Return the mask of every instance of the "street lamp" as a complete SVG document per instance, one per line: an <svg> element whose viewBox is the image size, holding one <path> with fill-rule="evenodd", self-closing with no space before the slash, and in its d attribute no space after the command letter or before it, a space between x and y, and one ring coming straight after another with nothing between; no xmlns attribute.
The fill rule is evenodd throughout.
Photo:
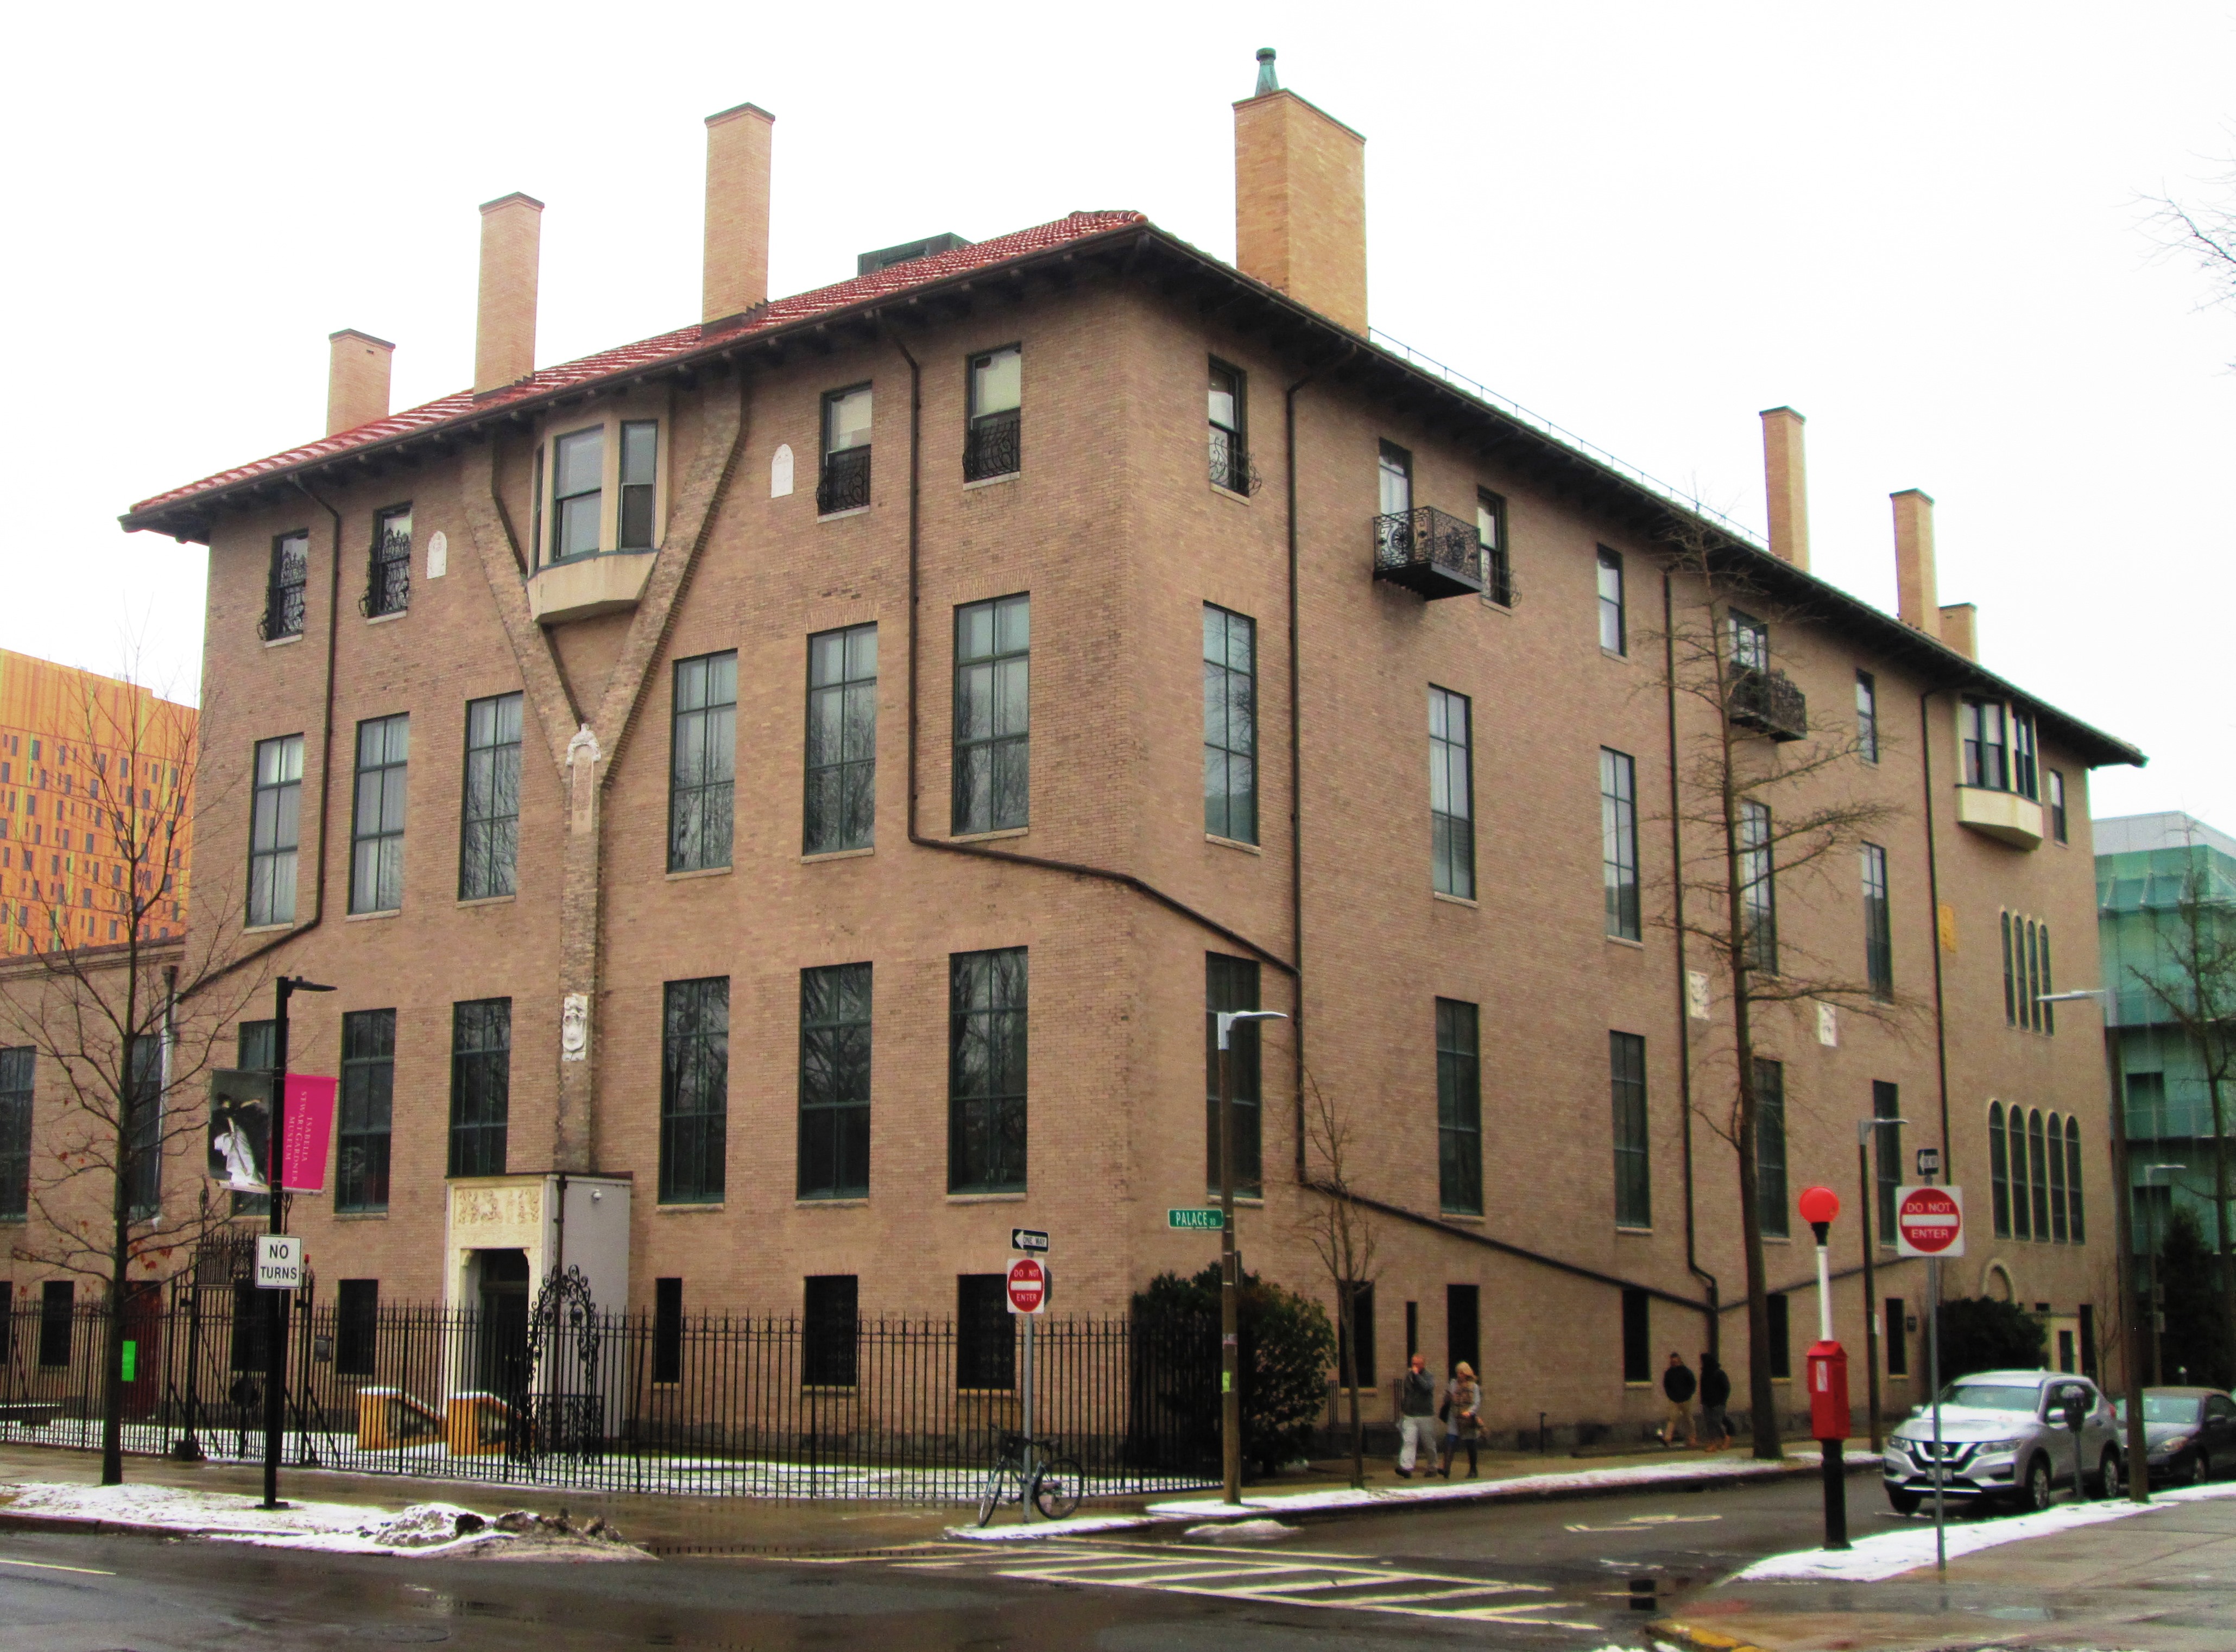
<svg viewBox="0 0 2236 1652"><path fill-rule="evenodd" d="M1871 1223L1876 1190L1868 1152L1877 1129L1897 1127L1910 1122L1903 1118L1874 1118L1857 1122L1866 1354L1870 1446L1875 1454L1883 1449L1882 1401L1879 1371L1880 1352L1878 1314L1879 1310L1874 1282L1874 1238ZM1898 1137L1895 1157L1899 1157Z"/></svg>
<svg viewBox="0 0 2236 1652"><path fill-rule="evenodd" d="M2037 994L2035 1001L2046 1004L2095 1000L2102 1014L2115 1187L2115 1239L2118 1300L2121 1328L2121 1354L2127 1406L2127 1466L2129 1499L2139 1504L2148 1502L2147 1446L2143 1415L2141 1369L2136 1339L2138 1309L2135 1303L2131 1189L2124 1099L2113 1002L2105 988Z"/></svg>
<svg viewBox="0 0 2236 1652"><path fill-rule="evenodd" d="M1241 1439L1239 1384L1239 1264L1235 1242L1233 1134L1229 1059L1232 1032L1236 1025L1288 1019L1283 1013L1259 1010L1215 1013L1219 1099L1218 1129L1222 1225L1221 1268L1222 1388L1221 1422L1224 1503L1240 1504Z"/></svg>
<svg viewBox="0 0 2236 1652"><path fill-rule="evenodd" d="M284 1233L285 1203L286 1086L289 1056L289 1003L294 993L329 993L337 989L301 977L281 976L276 982L275 1006L274 1064L266 1170L270 1234L277 1236ZM263 1508L283 1508L278 1498L278 1471L283 1447L284 1418L283 1386L290 1292L272 1289L266 1312L267 1348Z"/></svg>
<svg viewBox="0 0 2236 1652"><path fill-rule="evenodd" d="M2154 1386L2163 1381L2163 1287L2159 1258L2166 1231L2154 1208L2151 1232L2147 1243L2149 1279L2148 1326L2151 1338L2151 1375ZM2169 1174L2169 1209L2171 1205L2172 1175L2188 1167L2180 1164L2154 1164L2142 1166L2146 1187L2157 1185L2152 1178L2161 1170Z"/></svg>

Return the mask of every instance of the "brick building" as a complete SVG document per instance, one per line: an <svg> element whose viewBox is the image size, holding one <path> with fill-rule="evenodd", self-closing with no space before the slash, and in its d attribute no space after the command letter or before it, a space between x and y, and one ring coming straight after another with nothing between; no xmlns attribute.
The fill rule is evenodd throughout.
<svg viewBox="0 0 2236 1652"><path fill-rule="evenodd" d="M1151 1275L1208 1263L1213 1239L1167 1229L1165 1210L1205 1199L1207 1011L1259 1005L1289 1013L1243 1062L1241 1242L1250 1268L1332 1301L1298 1224L1316 1202L1302 1122L1315 1090L1358 1131L1348 1173L1378 1210L1381 1257L1363 1350L1386 1379L1411 1344L1483 1367L1497 1422L1647 1417L1662 1352L1705 1347L1713 1314L1737 1375L1746 1345L1733 1152L1713 1125L1731 1085L1731 1006L1675 932L1673 781L1719 723L1670 686L1665 619L1709 596L1682 546L1776 620L1732 632L1747 763L1801 738L1869 745L1801 786L1878 808L1871 848L1749 882L1787 958L1869 984L1890 1019L1806 1000L1760 1012L1766 1179L1777 1375L1812 1332L1812 1265L1789 1193L1816 1179L1852 1193L1858 1119L1902 1117L1901 1147L1941 1143L1956 1181L1983 1179L1989 1105L2017 1095L2081 1122L2062 1242L1979 1242L1952 1290L1991 1259L2089 1341L2108 1249L2105 1118L2096 1044L2006 993L1999 928L2049 989L2049 935L2085 975L2094 915L2088 770L2141 755L1989 672L1973 658L1971 611L1935 595L1930 499L1894 496L1903 614L1890 619L1808 573L1799 416L1764 416L1773 533L1768 547L1367 334L1363 139L1270 80L1236 108L1238 269L1124 212L1084 213L972 246L949 236L864 255L854 279L784 299L765 292L772 117L748 105L710 119L703 318L664 336L557 367L534 361L539 203L517 194L485 205L474 388L391 415L385 342L338 333L324 437L137 504L124 522L210 546L206 672L234 690L207 718L210 760L244 795L209 830L247 896L192 912L250 957L339 988L296 1005L295 1065L342 1078L334 1196L297 1203L315 1268L384 1300L465 1300L595 1249L602 1300L841 1317L983 1311L1013 1223L1051 1231L1059 1310L1118 1311ZM1872 1313L1901 1332L1923 1279L1889 1255ZM1865 1306L1845 1273L1836 1307L1853 1347Z"/></svg>

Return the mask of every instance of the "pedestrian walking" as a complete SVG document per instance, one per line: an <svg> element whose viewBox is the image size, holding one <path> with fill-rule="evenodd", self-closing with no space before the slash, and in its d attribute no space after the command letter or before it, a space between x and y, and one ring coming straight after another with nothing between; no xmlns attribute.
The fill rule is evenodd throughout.
<svg viewBox="0 0 2236 1652"><path fill-rule="evenodd" d="M1426 1370L1425 1356L1417 1352L1411 1355L1407 1373L1401 1378L1399 1418L1401 1443L1396 1470L1399 1477L1410 1478L1417 1460L1422 1460L1424 1476L1433 1472L1438 1456L1436 1432L1437 1385Z"/></svg>
<svg viewBox="0 0 2236 1652"><path fill-rule="evenodd" d="M1718 1452L1729 1447L1731 1436L1726 1410L1731 1391L1730 1377L1713 1354L1702 1354L1699 1391L1701 1406L1701 1425L1698 1444L1705 1451Z"/></svg>
<svg viewBox="0 0 2236 1652"><path fill-rule="evenodd" d="M1680 1353L1672 1350L1661 1383L1668 1411L1661 1431L1661 1442L1667 1447L1677 1443L1675 1436L1680 1431L1688 1445L1698 1444L1693 1424L1691 1404L1697 1389L1696 1377L1691 1368L1685 1364Z"/></svg>
<svg viewBox="0 0 2236 1652"><path fill-rule="evenodd" d="M1457 1450L1463 1445L1469 1460L1469 1478L1477 1478L1481 1390L1470 1365L1463 1361L1457 1364L1447 1386L1441 1412L1445 1422L1445 1435L1441 1467L1443 1477L1449 1480Z"/></svg>

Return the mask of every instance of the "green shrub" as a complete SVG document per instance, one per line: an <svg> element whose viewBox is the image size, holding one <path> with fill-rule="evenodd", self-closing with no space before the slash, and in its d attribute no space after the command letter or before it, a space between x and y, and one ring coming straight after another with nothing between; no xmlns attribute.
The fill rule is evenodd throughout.
<svg viewBox="0 0 2236 1652"><path fill-rule="evenodd" d="M1336 1336L1319 1303L1246 1272L1238 1295L1240 1384L1245 1461L1266 1475L1302 1454L1325 1403ZM1216 1262L1189 1279L1167 1271L1133 1297L1133 1330L1144 1346L1178 1343L1195 1355L1174 1370L1187 1373L1158 1396L1167 1419L1189 1441L1199 1460L1217 1461L1220 1419L1220 1268Z"/></svg>
<svg viewBox="0 0 2236 1652"><path fill-rule="evenodd" d="M2047 1330L2034 1315L2015 1303L1983 1297L1945 1301L1939 1305L1940 1378L1944 1384L1972 1373L1998 1369L2035 1369L2042 1367Z"/></svg>

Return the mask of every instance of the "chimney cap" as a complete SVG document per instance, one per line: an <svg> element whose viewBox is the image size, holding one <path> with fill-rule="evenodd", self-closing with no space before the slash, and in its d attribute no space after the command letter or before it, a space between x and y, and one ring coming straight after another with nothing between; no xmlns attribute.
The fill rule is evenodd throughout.
<svg viewBox="0 0 2236 1652"><path fill-rule="evenodd" d="M327 335L331 343L347 338L354 338L384 349L392 350L397 347L392 342L383 339L358 329L345 328Z"/></svg>
<svg viewBox="0 0 2236 1652"><path fill-rule="evenodd" d="M1805 416L1790 405L1780 405L1762 410L1758 416L1767 417L1778 414L1788 415L1798 422L1805 423Z"/></svg>
<svg viewBox="0 0 2236 1652"><path fill-rule="evenodd" d="M1253 96L1262 96L1280 90L1275 69L1276 50L1270 46L1259 48L1255 55L1259 66L1258 75Z"/></svg>
<svg viewBox="0 0 2236 1652"><path fill-rule="evenodd" d="M516 201L540 212L545 208L545 203L522 192L515 191L481 205L478 210L484 215Z"/></svg>
<svg viewBox="0 0 2236 1652"><path fill-rule="evenodd" d="M776 117L770 112L751 102L746 102L705 117L705 124L710 128L742 115L753 115L772 123Z"/></svg>
<svg viewBox="0 0 2236 1652"><path fill-rule="evenodd" d="M1921 488L1911 488L1894 492L1890 496L1893 498L1899 498L1915 496L1929 505L1935 503L1932 496Z"/></svg>

